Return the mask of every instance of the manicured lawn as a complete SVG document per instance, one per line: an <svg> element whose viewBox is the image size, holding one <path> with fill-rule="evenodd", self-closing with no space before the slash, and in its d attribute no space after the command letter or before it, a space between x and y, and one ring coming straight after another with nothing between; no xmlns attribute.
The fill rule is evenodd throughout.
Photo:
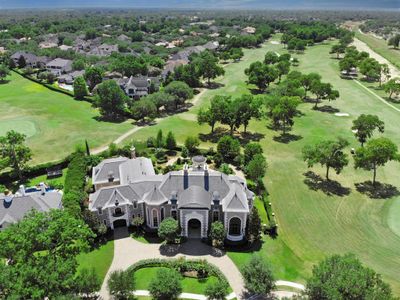
<svg viewBox="0 0 400 300"><path fill-rule="evenodd" d="M386 40L376 38L370 34L366 34L360 33L357 29L355 32L357 38L365 43L372 49L377 53L384 57L385 58L394 65L400 68L400 50L398 49L394 49L391 47L389 48Z"/></svg>
<svg viewBox="0 0 400 300"><path fill-rule="evenodd" d="M215 276L211 276L203 280L201 280L194 278L182 277L181 284L182 282L182 291L187 293L204 294L205 289L208 284L218 280ZM136 290L148 290L149 285L152 279L156 277L157 272L159 269L163 269L163 267L152 267L150 268L143 268L136 271L134 275L135 279L135 286Z"/></svg>
<svg viewBox="0 0 400 300"><path fill-rule="evenodd" d="M93 267L102 283L113 259L114 251L114 241L110 240L105 244L100 246L99 248L87 253L80 254L77 258L78 264L79 264L78 271L84 268L91 269Z"/></svg>
<svg viewBox="0 0 400 300"><path fill-rule="evenodd" d="M261 134L261 143L268 161L268 168L265 180L278 224L279 235L275 240L265 237L263 245L253 252L241 253L235 252L228 253L238 266L242 266L254 253L259 253L270 262L277 278L302 282L309 276L313 265L330 254L351 252L356 254L364 263L383 275L384 279L389 282L397 294L400 294L400 283L397 278L400 267L400 241L398 216L400 197L396 196L389 199L373 199L357 191L355 184L371 180L372 173L361 170L354 170L351 156L349 166L339 175L332 174L332 179L340 183L342 195L333 193L329 195L320 189L313 190L305 183L307 167L302 158L301 151L304 146L325 139L330 139L340 136L349 140L350 145L346 152L350 154L350 148L359 146L351 131L352 120L362 113L373 113L385 121L385 135L400 146L400 138L398 124L400 113L387 106L354 81L344 80L339 77L338 60L330 58L329 52L332 42L308 48L305 53L297 56L300 61L299 70L303 72L317 72L321 74L324 81L332 83L340 93L340 99L330 103L323 103L319 106L329 105L343 113L348 113L349 117L339 117L332 113L312 110L313 104L305 103L300 106L303 116L296 119L295 125L291 134L296 138L288 144L273 140L281 134L267 128L268 120L252 121L248 130ZM248 92L243 71L252 61L261 60L267 50L285 52L281 45L266 43L263 48L246 50L243 61L226 67L226 76L217 81L225 85L217 90L206 91L199 106L207 106L212 96L218 94L228 94L236 96ZM132 137L144 140L150 135L154 136L159 129L172 130L181 144L188 135L208 134L211 129L207 126L199 126L196 121L196 108L164 120L157 125L139 131ZM400 164L393 162L378 170L378 180L397 187ZM311 170L323 176L324 169L316 167ZM203 143L201 147L217 146L208 141Z"/></svg>
<svg viewBox="0 0 400 300"><path fill-rule="evenodd" d="M0 85L0 135L4 135L8 130L12 129L28 135L27 143L33 152L32 164L60 159L72 152L77 144L83 145L86 138L92 148L111 143L117 137L132 128L132 124L128 121L121 123L113 123L96 120L99 115L98 111L92 107L90 103L83 101L77 101L66 95L52 91L13 72L8 78L11 82Z"/></svg>

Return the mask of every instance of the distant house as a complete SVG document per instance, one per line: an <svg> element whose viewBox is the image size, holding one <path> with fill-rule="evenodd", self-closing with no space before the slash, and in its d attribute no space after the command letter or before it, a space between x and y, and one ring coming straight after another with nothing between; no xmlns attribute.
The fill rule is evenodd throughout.
<svg viewBox="0 0 400 300"><path fill-rule="evenodd" d="M131 38L124 34L122 34L118 36L117 39L117 40L125 42L130 42L131 40Z"/></svg>
<svg viewBox="0 0 400 300"><path fill-rule="evenodd" d="M62 75L58 77L58 82L61 83L65 84L72 85L76 78L80 76L83 76L85 72L84 70L78 70L80 71L75 71L65 74Z"/></svg>
<svg viewBox="0 0 400 300"><path fill-rule="evenodd" d="M51 61L46 64L46 69L50 72L57 76L59 76L61 75L69 72L72 71L72 61L70 60L59 58L57 58Z"/></svg>
<svg viewBox="0 0 400 300"><path fill-rule="evenodd" d="M0 231L17 222L23 218L27 213L33 210L41 212L46 212L52 209L58 209L62 208L62 195L60 192L47 189L45 185L42 183L39 189L32 188L25 190L25 186L20 186L19 191L15 194L10 193L6 194L0 193Z"/></svg>
<svg viewBox="0 0 400 300"><path fill-rule="evenodd" d="M65 45L61 45L60 44L59 49L65 51L69 50L73 48L72 46Z"/></svg>
<svg viewBox="0 0 400 300"><path fill-rule="evenodd" d="M251 34L255 34L256 30L256 28L248 26L248 27L243 28L241 32L241 33L245 35L248 34L246 35Z"/></svg>
<svg viewBox="0 0 400 300"><path fill-rule="evenodd" d="M141 76L135 77L131 76L130 78L122 78L117 80L118 85L123 89L126 95L132 98L137 99L141 97L146 96L152 92L152 88L155 91L159 89L160 82L159 82L158 78L154 77L149 77Z"/></svg>
<svg viewBox="0 0 400 300"><path fill-rule="evenodd" d="M18 67L18 63L21 56L24 57L26 64L27 67L36 68L38 63L38 57L34 54L22 51L18 51L11 56L11 58Z"/></svg>
<svg viewBox="0 0 400 300"><path fill-rule="evenodd" d="M118 49L118 45L115 45L103 44L90 50L88 54L92 55L101 56L108 56L112 54L114 52L119 52Z"/></svg>
<svg viewBox="0 0 400 300"><path fill-rule="evenodd" d="M39 44L39 48L43 49L54 48L58 46L58 44L53 42L49 42L45 41L46 42L42 42Z"/></svg>
<svg viewBox="0 0 400 300"><path fill-rule="evenodd" d="M0 47L0 54L4 54L7 50L6 51L5 47Z"/></svg>

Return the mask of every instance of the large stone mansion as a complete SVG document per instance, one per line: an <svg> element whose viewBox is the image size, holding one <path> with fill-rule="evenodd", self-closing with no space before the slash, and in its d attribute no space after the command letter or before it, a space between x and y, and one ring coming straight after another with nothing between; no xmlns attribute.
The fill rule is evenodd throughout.
<svg viewBox="0 0 400 300"><path fill-rule="evenodd" d="M143 217L148 228L155 230L164 218L171 217L178 220L182 229L181 235L187 237L206 238L212 222L221 221L225 226L228 240L239 241L244 239L248 215L253 203L254 194L247 188L245 180L236 176L228 175L209 169L203 156L195 156L192 160L192 166L185 165L182 171L172 171L163 175L156 175L150 159L141 157L137 158L133 155L132 159L124 157L112 158L104 160L93 169L92 180L96 191L90 195L89 209L97 214L101 221L108 227L112 229L118 226L129 226L134 217Z"/></svg>

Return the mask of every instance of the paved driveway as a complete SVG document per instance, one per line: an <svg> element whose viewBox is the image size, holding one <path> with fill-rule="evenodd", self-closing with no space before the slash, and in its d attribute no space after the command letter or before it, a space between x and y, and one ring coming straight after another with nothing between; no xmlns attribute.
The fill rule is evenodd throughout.
<svg viewBox="0 0 400 300"><path fill-rule="evenodd" d="M244 289L244 283L240 271L236 266L224 252L215 249L197 240L189 240L185 243L181 245L174 245L168 246L157 244L145 244L137 241L129 236L126 228L119 228L114 231L114 257L111 266L107 273L100 292L102 299L111 299L107 289L107 281L110 273L116 270L125 270L133 264L143 259L156 258L176 258L184 256L190 259L205 259L209 262L217 266L224 274L227 278L231 287L240 300Z"/></svg>

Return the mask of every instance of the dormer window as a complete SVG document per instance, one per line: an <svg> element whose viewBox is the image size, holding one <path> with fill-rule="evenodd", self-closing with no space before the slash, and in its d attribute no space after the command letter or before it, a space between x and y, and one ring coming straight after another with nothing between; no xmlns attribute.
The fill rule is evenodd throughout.
<svg viewBox="0 0 400 300"><path fill-rule="evenodd" d="M103 208L99 207L97 209L99 215L102 215L102 209Z"/></svg>
<svg viewBox="0 0 400 300"><path fill-rule="evenodd" d="M134 201L133 204L133 208L136 209L137 209L138 205L137 201Z"/></svg>

